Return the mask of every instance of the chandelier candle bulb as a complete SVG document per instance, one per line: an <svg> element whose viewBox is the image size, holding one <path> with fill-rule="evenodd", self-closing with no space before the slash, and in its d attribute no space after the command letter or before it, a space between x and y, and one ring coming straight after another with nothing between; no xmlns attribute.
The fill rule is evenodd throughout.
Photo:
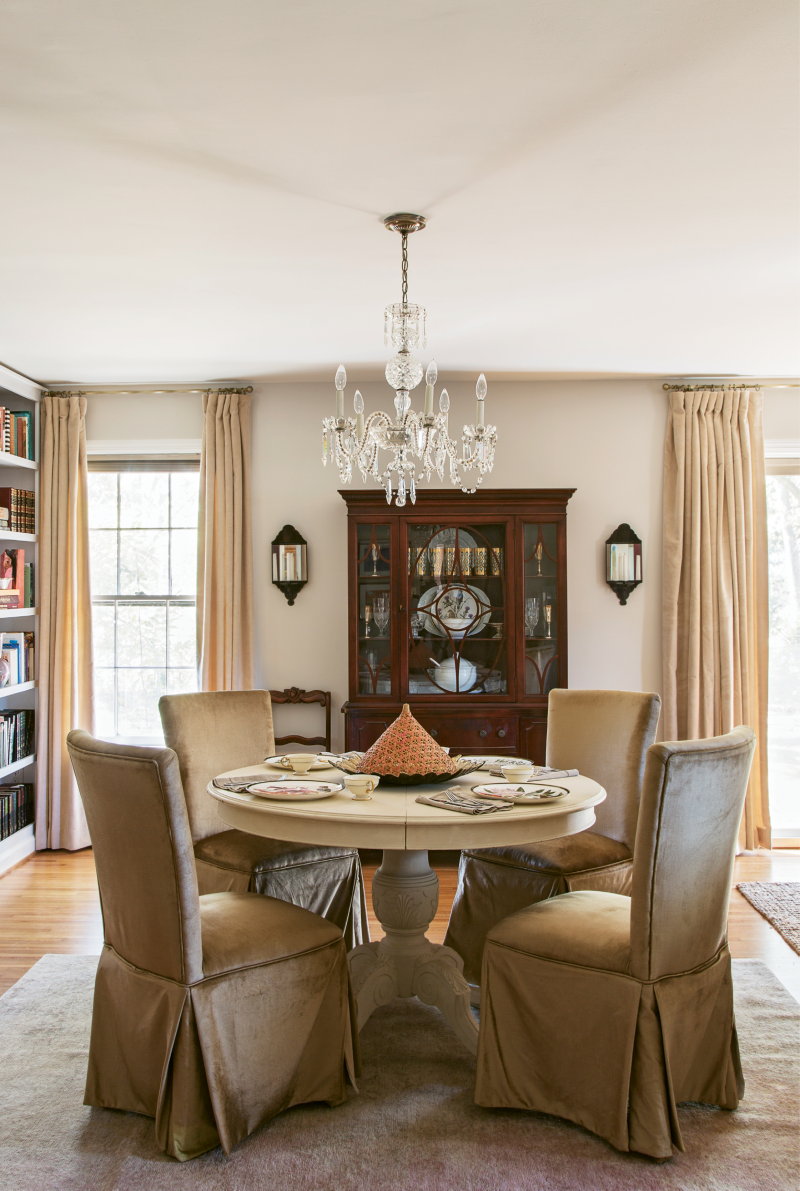
<svg viewBox="0 0 800 1191"><path fill-rule="evenodd" d="M343 391L346 385L346 371L343 365L340 365L335 376L335 384L337 392L336 405L336 415L337 421L344 418L344 395Z"/></svg>
<svg viewBox="0 0 800 1191"><path fill-rule="evenodd" d="M487 390L487 383L484 374L481 374L476 385L477 406L476 411L476 429L484 429L484 401Z"/></svg>
<svg viewBox="0 0 800 1191"><path fill-rule="evenodd" d="M435 361L431 361L428 366L426 373L426 387L424 413L426 417L433 415L434 388L438 376L438 372Z"/></svg>

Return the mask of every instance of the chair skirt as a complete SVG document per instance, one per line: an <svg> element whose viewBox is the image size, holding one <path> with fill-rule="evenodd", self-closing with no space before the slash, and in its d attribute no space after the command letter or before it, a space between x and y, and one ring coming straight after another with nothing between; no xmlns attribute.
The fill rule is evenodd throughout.
<svg viewBox="0 0 800 1191"><path fill-rule="evenodd" d="M264 1122L293 1105L316 1101L337 1105L345 1100L345 1064L354 1079L358 1057L358 1038L351 1009L344 942L341 938L310 951L207 978L189 987L133 967L105 944L96 978L85 1104L135 1112L154 1117L158 1147L183 1162L221 1144L226 1153Z"/></svg>
<svg viewBox="0 0 800 1191"><path fill-rule="evenodd" d="M489 939L485 946L482 976L482 1002L475 1100L481 1106L530 1109L570 1119L597 1134L622 1151L632 1150L661 1159L672 1156L672 1146L684 1149L675 1105L683 1101L695 1101L735 1110L744 1089L734 1018L730 955L727 943L703 968L646 984L622 972L585 967L528 954Z"/></svg>

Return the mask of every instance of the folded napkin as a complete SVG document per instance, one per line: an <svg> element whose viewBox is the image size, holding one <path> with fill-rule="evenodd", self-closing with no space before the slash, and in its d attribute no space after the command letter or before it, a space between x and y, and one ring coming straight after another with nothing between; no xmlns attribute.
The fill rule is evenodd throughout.
<svg viewBox="0 0 800 1191"><path fill-rule="evenodd" d="M530 782L535 782L541 779L564 778L579 776L579 770L575 769L557 769L544 766L540 766L537 773L535 766L533 776L527 780ZM504 776L500 767L489 769L489 771L492 776L500 777Z"/></svg>
<svg viewBox="0 0 800 1191"><path fill-rule="evenodd" d="M462 788L456 786L432 795L420 795L416 797L416 802L433 806L439 809L446 809L473 815L480 815L514 809L514 803L498 802L481 799L470 793L466 793Z"/></svg>
<svg viewBox="0 0 800 1191"><path fill-rule="evenodd" d="M266 773L244 776L239 778L223 777L214 777L213 784L216 788L230 792L246 792L252 785L267 781L271 782L287 780L282 778L276 778L274 773Z"/></svg>

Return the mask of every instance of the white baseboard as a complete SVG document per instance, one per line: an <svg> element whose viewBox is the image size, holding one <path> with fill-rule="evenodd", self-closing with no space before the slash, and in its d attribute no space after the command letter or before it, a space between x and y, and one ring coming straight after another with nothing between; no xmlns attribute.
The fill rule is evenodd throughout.
<svg viewBox="0 0 800 1191"><path fill-rule="evenodd" d="M35 851L34 825L31 824L4 840L0 841L0 876L31 854Z"/></svg>

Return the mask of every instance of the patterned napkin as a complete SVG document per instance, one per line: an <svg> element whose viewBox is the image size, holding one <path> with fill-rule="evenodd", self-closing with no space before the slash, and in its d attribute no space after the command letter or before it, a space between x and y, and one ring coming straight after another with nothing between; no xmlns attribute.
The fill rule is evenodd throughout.
<svg viewBox="0 0 800 1191"><path fill-rule="evenodd" d="M540 766L537 770L534 766L534 772L531 778L528 779L529 782L537 782L541 779L565 778L579 776L579 770L575 769L557 769L544 766ZM502 770L498 767L488 769L492 776L499 777L504 777Z"/></svg>
<svg viewBox="0 0 800 1191"><path fill-rule="evenodd" d="M480 815L514 809L514 803L490 801L479 798L457 786L429 795L418 795L415 802L433 806L439 809L446 809L473 815Z"/></svg>
<svg viewBox="0 0 800 1191"><path fill-rule="evenodd" d="M214 777L213 784L216 788L230 792L247 792L250 786L259 783L289 780L275 777L274 773L265 772L263 773L236 778L226 777Z"/></svg>

